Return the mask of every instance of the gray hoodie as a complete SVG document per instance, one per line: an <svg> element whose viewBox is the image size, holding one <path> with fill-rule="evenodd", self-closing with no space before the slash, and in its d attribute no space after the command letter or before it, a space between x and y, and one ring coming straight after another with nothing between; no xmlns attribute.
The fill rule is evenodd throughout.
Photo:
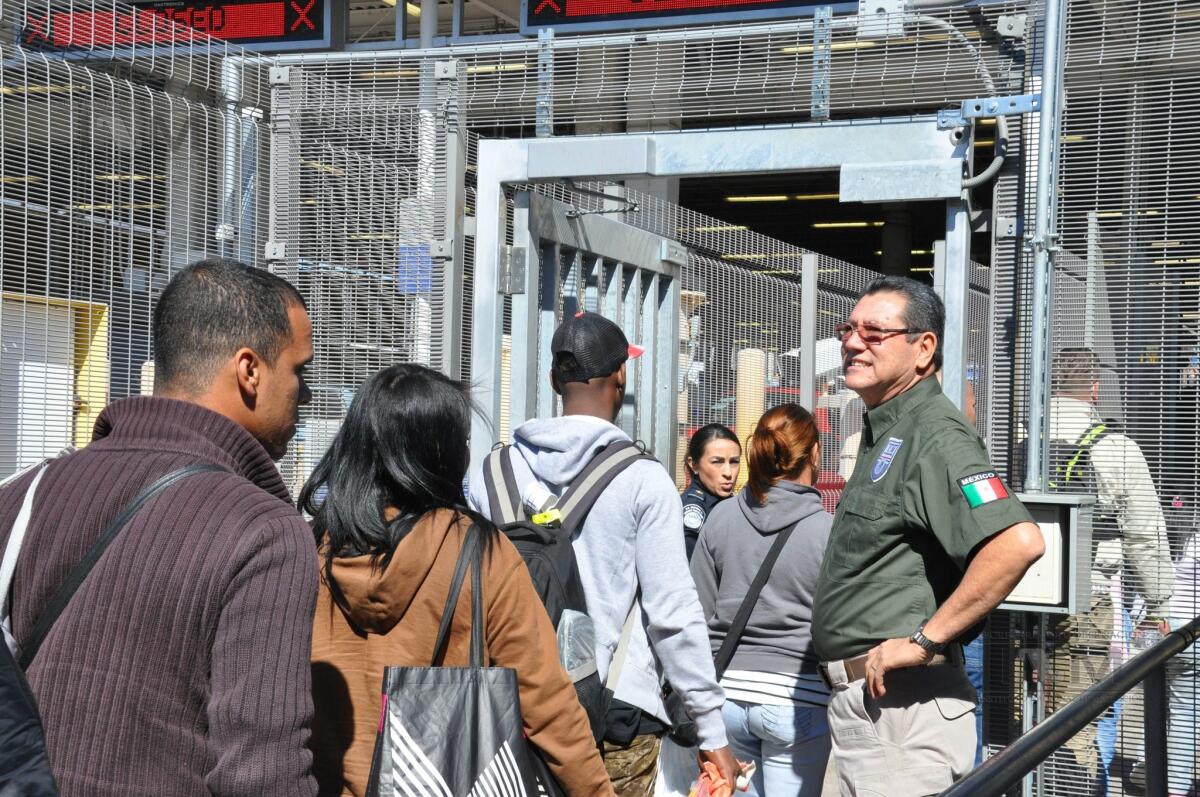
<svg viewBox="0 0 1200 797"><path fill-rule="evenodd" d="M690 566L707 620L714 655L720 647L750 585L778 533L795 525L796 529L784 547L759 598L730 665L730 669L793 674L816 673L818 660L812 645L810 628L814 593L833 518L823 510L820 494L814 488L783 481L769 489L764 505L746 488L733 500L722 502L713 510L703 528Z"/></svg>
<svg viewBox="0 0 1200 797"><path fill-rule="evenodd" d="M660 681L664 674L678 693L697 725L701 748L714 750L727 744L721 712L725 695L716 680L704 619L688 569L683 534L681 501L671 478L659 462L636 461L619 474L596 501L573 545L590 614L596 626L596 657L600 678L605 679L626 617L640 588L641 623L636 626L615 696L665 721L669 719L661 698ZM598 451L615 441L630 439L619 427L595 417L575 415L527 421L514 432L513 471L523 496L534 479L559 496ZM469 481L469 505L486 516L490 514L480 467L474 468Z"/></svg>

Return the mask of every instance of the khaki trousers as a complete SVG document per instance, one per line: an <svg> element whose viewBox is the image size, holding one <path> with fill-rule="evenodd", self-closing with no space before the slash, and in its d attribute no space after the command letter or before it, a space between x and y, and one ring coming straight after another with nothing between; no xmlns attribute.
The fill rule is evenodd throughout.
<svg viewBox="0 0 1200 797"><path fill-rule="evenodd" d="M938 794L966 774L973 767L976 745L974 709L977 696L961 665L949 664L892 671L885 676L886 695L877 701L866 693L864 679L848 682L837 664L830 667L832 694L828 712L834 758L842 797L924 797Z"/></svg>

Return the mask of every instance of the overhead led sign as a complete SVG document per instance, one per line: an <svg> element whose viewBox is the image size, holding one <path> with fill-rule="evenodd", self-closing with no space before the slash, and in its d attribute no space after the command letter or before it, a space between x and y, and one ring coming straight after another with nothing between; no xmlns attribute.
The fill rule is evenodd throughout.
<svg viewBox="0 0 1200 797"><path fill-rule="evenodd" d="M306 45L327 45L329 24L327 0L134 0L135 10L48 10L27 15L23 39L25 45L61 49L134 46L164 46L188 42L187 27L206 36L257 49L256 45L277 45L269 49L301 49Z"/></svg>
<svg viewBox="0 0 1200 797"><path fill-rule="evenodd" d="M696 23L749 21L807 14L817 7L830 2L801 2L797 0L523 0L523 31L528 32L538 28L553 27L567 32L575 31L663 26ZM856 3L832 3L836 11L841 6L857 9Z"/></svg>

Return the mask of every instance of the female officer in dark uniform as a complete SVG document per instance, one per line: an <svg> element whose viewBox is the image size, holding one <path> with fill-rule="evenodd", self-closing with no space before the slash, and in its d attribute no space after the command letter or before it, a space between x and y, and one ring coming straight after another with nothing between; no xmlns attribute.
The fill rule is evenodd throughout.
<svg viewBox="0 0 1200 797"><path fill-rule="evenodd" d="M686 462L690 483L682 495L684 530L687 554L690 559L701 528L712 508L719 502L733 495L740 469L741 447L736 435L727 427L717 422L702 427L695 432L689 441Z"/></svg>

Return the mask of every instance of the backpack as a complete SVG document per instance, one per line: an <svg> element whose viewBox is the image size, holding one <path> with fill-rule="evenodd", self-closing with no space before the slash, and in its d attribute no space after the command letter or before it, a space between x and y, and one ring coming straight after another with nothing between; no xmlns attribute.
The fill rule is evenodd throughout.
<svg viewBox="0 0 1200 797"><path fill-rule="evenodd" d="M1114 422L1102 420L1091 424L1075 442L1051 439L1048 460L1048 488L1059 492L1098 495L1099 487L1096 473L1091 458L1092 448L1106 436L1119 432L1119 428ZM1115 515L1108 512L1101 512L1098 508L1093 517L1093 538L1111 538L1119 533Z"/></svg>
<svg viewBox="0 0 1200 797"><path fill-rule="evenodd" d="M604 685L600 682L594 658L594 635L572 542L595 502L618 474L635 461L653 459L638 444L622 439L599 451L556 500L547 492L536 512L529 514L513 471L511 445L492 450L483 463L483 474L492 522L508 537L525 562L537 592L557 632L560 660L571 678L597 741L603 738L608 699Z"/></svg>
<svg viewBox="0 0 1200 797"><path fill-rule="evenodd" d="M0 741L0 795L20 795L24 797L59 797L47 754L41 717L25 674L57 618L110 543L144 503L167 487L194 474L223 470L215 465L193 465L176 470L158 479L134 498L109 524L53 594L32 629L24 647L18 646L11 629L9 592L16 564L28 526L37 487L46 469L44 464L29 485L0 560L0 705Z"/></svg>

